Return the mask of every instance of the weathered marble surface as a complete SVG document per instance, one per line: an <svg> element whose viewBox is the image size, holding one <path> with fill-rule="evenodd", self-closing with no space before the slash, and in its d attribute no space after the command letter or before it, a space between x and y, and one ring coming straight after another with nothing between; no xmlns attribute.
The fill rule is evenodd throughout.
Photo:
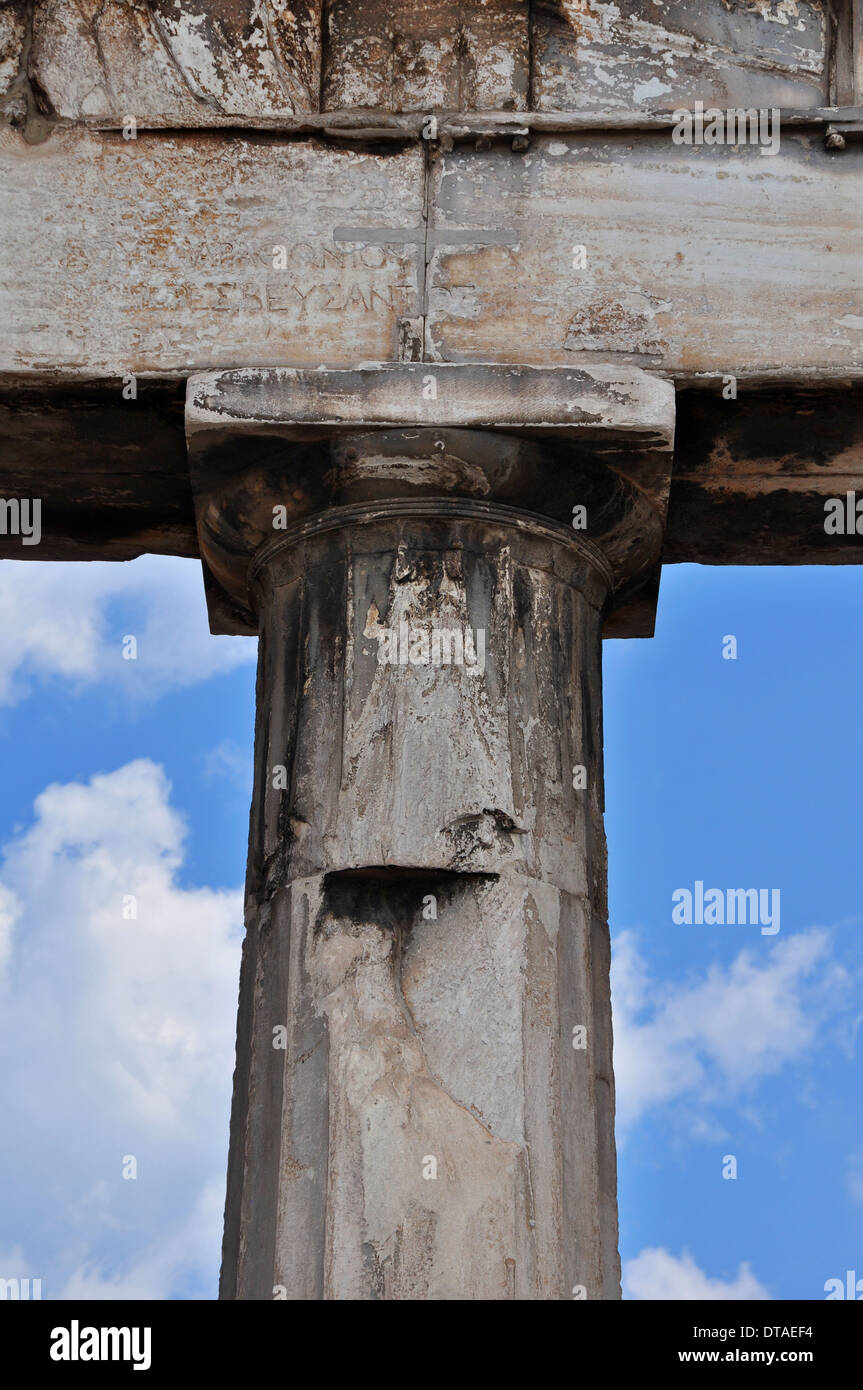
<svg viewBox="0 0 863 1390"><path fill-rule="evenodd" d="M538 110L669 110L701 100L707 105L740 106L819 107L828 103L829 6L822 0L727 0L715 4L696 0L538 0L534 38L534 95Z"/></svg>
<svg viewBox="0 0 863 1390"><path fill-rule="evenodd" d="M324 77L324 109L337 110L355 106L396 111L444 109L459 110L522 110L527 106L530 77L530 38L529 7L525 0L481 0L477 3L455 3L451 0L394 0L358 5L352 0L336 0L328 6Z"/></svg>
<svg viewBox="0 0 863 1390"><path fill-rule="evenodd" d="M815 133L784 133L776 156L763 155L757 147L685 147L666 137L595 134L537 139L521 161L459 145L435 165L428 284L427 348L442 360L615 361L656 368L682 379L702 373L785 378L859 374L863 366L863 146L858 144L832 159ZM476 235L503 245L471 245L468 228L484 229ZM573 267L573 246L585 247L585 268ZM504 244L506 231L518 238L515 245Z"/></svg>
<svg viewBox="0 0 863 1390"><path fill-rule="evenodd" d="M0 139L0 175L8 194L0 214L0 313L8 328L0 348L0 373L73 373L83 377L182 374L218 366L350 364L398 358L401 320L425 329L426 356L445 361L634 364L690 381L703 374L816 381L861 373L863 360L863 144L830 156L816 132L786 134L775 158L747 149L674 146L668 133L544 136L518 157L503 143L482 152L461 144L426 169L423 142L372 153L304 139L147 134L127 143L119 135L64 131L35 147L8 130ZM573 266L573 246L585 247L586 265ZM272 263L279 246L285 248L285 268Z"/></svg>
<svg viewBox="0 0 863 1390"><path fill-rule="evenodd" d="M725 0L707 5L698 0L543 0L532 5L523 0L332 0L131 0L13 0L0 8L0 86L17 74L20 88L7 109L19 120L34 102L48 119L118 126L133 116L141 127L271 125L318 110L423 111L663 111L701 99L708 104L803 108L852 103L860 91L861 53L853 0Z"/></svg>
<svg viewBox="0 0 863 1390"><path fill-rule="evenodd" d="M321 58L321 0L181 0L151 0L146 5L139 0L37 0L28 68L49 110L59 118L120 124L132 116L142 125L219 125L236 118L269 119L317 109Z"/></svg>
<svg viewBox="0 0 863 1390"><path fill-rule="evenodd" d="M3 204L0 255L0 315L6 325L0 371L74 372L85 376L187 373L203 366L256 363L383 360L396 356L398 318L418 307L419 275L416 234L423 212L422 151L413 147L383 155L323 147L314 142L211 136L152 135L126 142L121 136L62 131L35 148L10 131L0 136L2 179L8 195ZM340 238L340 229L383 228L395 229L391 241ZM273 267L283 248L285 267Z"/></svg>
<svg viewBox="0 0 863 1390"><path fill-rule="evenodd" d="M551 1299L619 1297L601 762L598 610L584 592L587 572L576 563L558 572L547 546L496 524L404 520L335 531L273 557L256 579L262 627L254 802L222 1287L222 1297L328 1299ZM485 668L380 665L376 627L402 622L485 631ZM588 767L586 789L572 789L572 764ZM290 769L286 790L272 785L278 764ZM285 1026L285 1049L273 1048L273 1027ZM584 1026L588 1046L573 1047L573 1029Z"/></svg>

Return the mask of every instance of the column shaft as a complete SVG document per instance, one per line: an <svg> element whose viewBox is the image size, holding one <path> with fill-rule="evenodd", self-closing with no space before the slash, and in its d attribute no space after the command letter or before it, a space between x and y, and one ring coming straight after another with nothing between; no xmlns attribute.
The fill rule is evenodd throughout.
<svg viewBox="0 0 863 1390"><path fill-rule="evenodd" d="M601 622L609 578L599 552L567 530L504 507L429 500L339 508L266 544L254 559L252 589L260 623L256 764L222 1297L316 1299L542 1299L619 1297L602 789Z"/></svg>

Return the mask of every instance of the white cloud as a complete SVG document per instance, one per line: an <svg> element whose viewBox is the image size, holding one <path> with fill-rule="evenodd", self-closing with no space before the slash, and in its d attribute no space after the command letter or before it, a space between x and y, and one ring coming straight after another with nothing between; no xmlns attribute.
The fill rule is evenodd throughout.
<svg viewBox="0 0 863 1390"><path fill-rule="evenodd" d="M10 956L12 943L12 934L15 923L20 913L20 906L14 894L0 882L0 972L1 974Z"/></svg>
<svg viewBox="0 0 863 1390"><path fill-rule="evenodd" d="M767 1290L752 1273L748 1263L741 1263L736 1278L727 1281L710 1277L701 1270L690 1255L685 1252L679 1259L663 1248L646 1248L636 1257L623 1263L623 1293L625 1298L635 1300L767 1300L770 1296Z"/></svg>
<svg viewBox="0 0 863 1390"><path fill-rule="evenodd" d="M150 1241L136 1260L120 1270L90 1261L82 1263L67 1278L58 1296L65 1300L164 1300L167 1291L178 1290L190 1269L215 1272L219 1269L221 1231L224 1202L224 1176L205 1184L186 1222L172 1234Z"/></svg>
<svg viewBox="0 0 863 1390"><path fill-rule="evenodd" d="M25 1245L28 1269L43 1280L43 1297L111 1290L106 1296L170 1297L177 1288L211 1288L216 1273L224 1186L243 894L181 886L184 828L162 769L141 759L83 784L51 785L36 799L34 823L7 845L0 880L0 902L17 904L0 992L0 1102L7 1142L0 1160L0 1179L14 1223L5 1240ZM138 1160L137 1180L122 1179L124 1156ZM131 894L137 901L137 919L125 920L122 906Z"/></svg>
<svg viewBox="0 0 863 1390"><path fill-rule="evenodd" d="M19 1244L11 1248L0 1248L0 1278L13 1279L28 1279L36 1277L25 1256L22 1246Z"/></svg>
<svg viewBox="0 0 863 1390"><path fill-rule="evenodd" d="M170 690L187 687L255 659L256 642L248 637L213 637L209 632L200 563L176 557L145 556L130 562L40 562L0 561L0 704L17 703L35 679L61 678L79 690L96 684L111 683L135 698L151 698ZM137 659L124 660L122 643L127 634L137 637Z"/></svg>
<svg viewBox="0 0 863 1390"><path fill-rule="evenodd" d="M677 984L652 982L632 932L621 932L615 939L612 963L614 1054L619 1127L623 1129L649 1109L680 1098L697 1097L700 1102L729 1101L750 1085L812 1049L822 1017L843 998L844 971L830 961L831 941L825 929L813 929L775 943L760 961L751 949L743 949L727 968L714 963L701 975Z"/></svg>

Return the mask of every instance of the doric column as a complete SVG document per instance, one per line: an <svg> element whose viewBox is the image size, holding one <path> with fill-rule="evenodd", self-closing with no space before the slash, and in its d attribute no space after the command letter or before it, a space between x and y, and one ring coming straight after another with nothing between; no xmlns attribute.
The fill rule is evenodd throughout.
<svg viewBox="0 0 863 1390"><path fill-rule="evenodd" d="M673 388L638 372L414 365L346 372L242 371L192 379L186 421L213 630L260 632L254 790L221 1297L261 1299L542 1299L619 1297L601 724L601 636L614 608L634 614L656 578L673 432Z"/></svg>

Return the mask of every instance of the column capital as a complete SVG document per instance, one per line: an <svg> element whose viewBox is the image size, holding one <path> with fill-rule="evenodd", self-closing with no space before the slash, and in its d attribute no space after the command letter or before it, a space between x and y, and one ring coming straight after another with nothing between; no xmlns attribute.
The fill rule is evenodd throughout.
<svg viewBox="0 0 863 1390"><path fill-rule="evenodd" d="M355 526L396 517L471 516L542 532L590 560L606 588L607 634L651 635L673 450L675 401L673 384L642 371L600 364L588 368L412 363L340 369L248 368L195 375L187 383L186 428L200 545L205 568L211 628L215 633L257 631L251 582L264 561L298 539L343 523Z"/></svg>

